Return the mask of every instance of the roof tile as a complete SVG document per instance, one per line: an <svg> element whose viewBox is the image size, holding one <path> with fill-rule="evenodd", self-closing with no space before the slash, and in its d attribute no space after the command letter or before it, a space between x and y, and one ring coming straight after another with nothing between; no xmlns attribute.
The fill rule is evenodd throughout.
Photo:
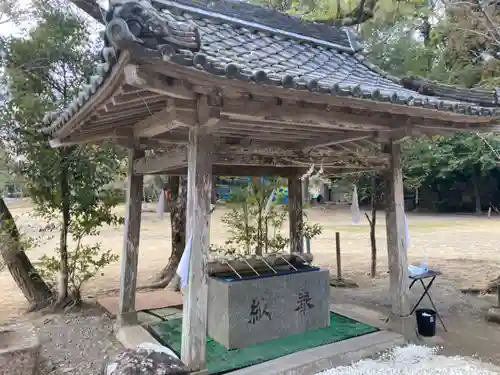
<svg viewBox="0 0 500 375"><path fill-rule="evenodd" d="M177 21L173 32L182 35L184 29L190 32L196 27L200 35L200 51L181 50L168 44L156 44L157 53L171 55L171 61L187 67L193 66L210 74L270 85L321 92L325 94L356 97L368 99L483 116L497 115L497 93L483 90L455 90L451 87L416 79L399 80L365 60L356 50L357 42L347 30L303 21L259 6L225 0L152 0L153 4L166 20L173 19ZM102 83L117 60L115 48L107 47L102 52L103 62L97 66L95 74L70 106L53 124L52 128L56 128L68 120L88 99ZM456 91L461 101L450 101ZM149 38L146 45L150 48L155 39ZM44 119L48 122L54 121L50 115ZM469 98L476 98L480 101L468 102ZM485 105L491 108L481 107L477 104ZM423 95L419 90L431 95ZM313 38L322 39L315 42Z"/></svg>

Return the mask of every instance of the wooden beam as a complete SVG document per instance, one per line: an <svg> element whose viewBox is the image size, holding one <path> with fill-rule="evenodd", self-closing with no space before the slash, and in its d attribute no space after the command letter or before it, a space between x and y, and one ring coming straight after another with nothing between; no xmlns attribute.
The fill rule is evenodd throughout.
<svg viewBox="0 0 500 375"><path fill-rule="evenodd" d="M330 139L322 139L319 136L317 140L308 142L302 146L302 150L310 150L308 149L327 147L340 144L347 143L359 140L369 139L373 137L370 135L360 136L351 138L349 137L343 137L338 135L334 137L330 137Z"/></svg>
<svg viewBox="0 0 500 375"><path fill-rule="evenodd" d="M294 176L288 178L288 207L289 215L290 249L291 253L303 253L303 234L302 236L303 222L302 187L302 182L297 174Z"/></svg>
<svg viewBox="0 0 500 375"><path fill-rule="evenodd" d="M82 142L77 139L67 140L53 139L49 140L49 145L53 148L58 148L71 146L83 144L97 143L101 143L113 139L115 139L113 134L106 134L102 135L98 135L89 137L86 137Z"/></svg>
<svg viewBox="0 0 500 375"><path fill-rule="evenodd" d="M366 116L343 112L338 108L325 105L299 105L299 103L282 103L278 101L270 100L266 102L243 100L231 100L229 99L224 101L221 113L233 119L245 119L256 121L268 119L276 121L303 122L312 122L316 124L321 124L326 127L332 129L363 131L369 132L378 131L386 131L390 130L393 123L388 119L376 118L372 118L368 122Z"/></svg>
<svg viewBox="0 0 500 375"><path fill-rule="evenodd" d="M284 168L299 168L306 169L303 164L314 163L322 163L325 169L361 170L366 169L372 170L373 169L386 167L386 159L384 155L369 157L365 159L366 165L362 164L358 164L344 160L345 154L340 153L330 157L318 154L317 156L311 155L308 161L305 156L297 157L289 152L287 153L263 154L253 153L251 147L247 154L240 154L233 152L213 152L212 157L213 165L226 166L228 170L232 167L235 169L259 168L278 171ZM135 173L146 174L154 174L162 172L169 173L169 171L176 170L187 166L187 155L184 149L176 150L146 157L140 159L135 162L134 169ZM269 175L269 171L264 174Z"/></svg>
<svg viewBox="0 0 500 375"><path fill-rule="evenodd" d="M60 129L55 132L55 137L63 139L69 135L84 124L86 119L102 104L107 100L122 83L122 77L119 73L128 63L130 59L130 54L126 51L122 51L117 61L114 65L108 77L90 98Z"/></svg>
<svg viewBox="0 0 500 375"><path fill-rule="evenodd" d="M386 186L387 190L386 195L387 199L386 216L387 242L389 266L390 284L390 294L392 301L392 305L390 319L391 327L397 332L402 333L406 340L411 341L415 335L415 325L414 319L410 314L409 289L408 267L406 229L406 221L404 209L403 178L401 155L401 145L391 141L388 146L390 154L390 168L387 174Z"/></svg>
<svg viewBox="0 0 500 375"><path fill-rule="evenodd" d="M438 126L438 122L467 122L473 124L477 132L482 126L484 131L491 131L495 123L490 123L491 119L487 117L475 116L465 116L459 113L433 110L423 107L403 105L356 98L327 95L320 95L304 90L283 89L283 87L268 85L253 85L249 86L247 82L240 80L229 80L222 76L208 75L204 71L187 70L182 66L173 62L163 61L153 63L139 50L144 47L137 46L137 55L144 55L139 57L146 64L150 64L150 68L161 74L165 74L182 79L194 80L201 85L209 87L222 87L224 91L238 91L245 94L260 95L271 100L278 98L301 101L319 104L325 104L339 106L348 106L359 110L398 115L416 120L423 123L430 120ZM459 130L450 128L450 133Z"/></svg>
<svg viewBox="0 0 500 375"><path fill-rule="evenodd" d="M187 150L183 148L175 150L156 155L145 157L139 159L134 162L134 173L141 174L152 174L182 167L187 165L188 161Z"/></svg>
<svg viewBox="0 0 500 375"><path fill-rule="evenodd" d="M212 128L219 123L220 119L220 110L214 107L210 107L208 101L208 95L201 95L197 102L197 108L196 110L198 122L200 126L206 129Z"/></svg>
<svg viewBox="0 0 500 375"><path fill-rule="evenodd" d="M377 134L375 138L378 142L386 144L392 141L394 143L400 143L402 140L412 136L421 135L417 129L409 127L402 127L402 128L390 131L391 132L381 132Z"/></svg>
<svg viewBox="0 0 500 375"><path fill-rule="evenodd" d="M118 325L122 325L137 324L135 305L138 258L141 217L141 212L143 188L143 176L135 173L133 169L134 162L139 158L144 156L144 151L140 151L136 149L129 149L128 164L127 196L125 212L124 239L121 257L121 267L120 294L118 320Z"/></svg>
<svg viewBox="0 0 500 375"><path fill-rule="evenodd" d="M367 135L366 131L348 131L337 129L333 129L328 127L323 124L308 123L279 121L275 120L264 119L260 120L250 119L243 120L239 119L230 121L230 126L242 128L253 128L266 130L281 131L289 133L306 133L309 135L323 135L327 134L331 136L337 135L341 136L343 135L355 137Z"/></svg>
<svg viewBox="0 0 500 375"><path fill-rule="evenodd" d="M143 89L173 98L186 99L196 99L195 93L187 88L177 80L169 80L165 76L152 72L146 70L136 65L129 64L124 67L123 73L124 72L125 81L128 85Z"/></svg>
<svg viewBox="0 0 500 375"><path fill-rule="evenodd" d="M209 237L210 215L212 155L212 144L211 137L202 131L202 127L198 124L190 129L188 152L188 188L187 219L187 238L191 240L188 285L184 300L182 332L181 360L192 372L205 370L206 364L206 341L207 329L208 285L206 269L210 242Z"/></svg>
<svg viewBox="0 0 500 375"><path fill-rule="evenodd" d="M127 140L132 138L130 129L126 127L119 128L101 129L93 131L89 131L86 129L77 131L69 137L65 139L54 138L49 141L49 143L52 148L56 148L84 144L97 144L105 142L112 142L122 144Z"/></svg>
<svg viewBox="0 0 500 375"><path fill-rule="evenodd" d="M134 137L153 137L157 135L165 132L169 130L169 126L176 127L172 124L175 118L175 108L172 104L167 104L165 109L150 116L141 121L134 126Z"/></svg>
<svg viewBox="0 0 500 375"><path fill-rule="evenodd" d="M159 112L151 115L138 123L134 126L134 137L153 137L180 127L189 127L194 125L196 120L196 115L194 111L181 111L176 108L173 99L167 100L166 108Z"/></svg>

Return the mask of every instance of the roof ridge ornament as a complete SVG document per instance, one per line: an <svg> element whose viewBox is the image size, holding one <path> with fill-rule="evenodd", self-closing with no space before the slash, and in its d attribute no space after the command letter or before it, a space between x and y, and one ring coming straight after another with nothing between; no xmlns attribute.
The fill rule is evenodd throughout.
<svg viewBox="0 0 500 375"><path fill-rule="evenodd" d="M198 28L190 23L177 21L172 13L167 10L158 11L149 0L110 0L110 8L106 16L106 34L110 43L117 45L127 41L142 44L145 48L157 49L158 45L170 45L174 50L185 49L195 52L199 51L201 47L201 42Z"/></svg>

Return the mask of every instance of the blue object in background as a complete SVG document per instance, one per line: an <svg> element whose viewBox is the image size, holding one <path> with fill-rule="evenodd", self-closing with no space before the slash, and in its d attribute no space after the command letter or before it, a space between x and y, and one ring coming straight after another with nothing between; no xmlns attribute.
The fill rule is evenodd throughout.
<svg viewBox="0 0 500 375"><path fill-rule="evenodd" d="M216 189L219 199L224 201L230 199L233 195L231 191L233 187L240 187L251 183L251 177L242 177L229 180L220 179ZM279 187L277 192L272 201L283 205L288 203L288 187L284 186ZM261 177L261 184L265 183L265 177Z"/></svg>
<svg viewBox="0 0 500 375"><path fill-rule="evenodd" d="M278 204L288 204L288 188L283 186L281 187L279 187L274 199L274 203L275 202Z"/></svg>

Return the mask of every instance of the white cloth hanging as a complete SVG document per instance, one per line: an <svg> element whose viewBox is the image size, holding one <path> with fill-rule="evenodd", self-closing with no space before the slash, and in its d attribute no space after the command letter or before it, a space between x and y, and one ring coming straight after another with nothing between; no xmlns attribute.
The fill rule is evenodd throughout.
<svg viewBox="0 0 500 375"><path fill-rule="evenodd" d="M352 221L355 225L360 223L361 213L360 213L358 197L357 188L355 184L354 186L352 196L351 212L352 214Z"/></svg>
<svg viewBox="0 0 500 375"><path fill-rule="evenodd" d="M156 207L157 218L163 219L164 215L165 201L165 192L162 190L159 196L159 198Z"/></svg>
<svg viewBox="0 0 500 375"><path fill-rule="evenodd" d="M189 269L190 261L190 253L192 245L192 234L186 243L184 251L180 261L176 272L180 279L180 285L183 290L188 284Z"/></svg>
<svg viewBox="0 0 500 375"><path fill-rule="evenodd" d="M273 189L269 196L267 200L263 214L263 217L267 217L271 211L272 204L276 194L276 189Z"/></svg>

